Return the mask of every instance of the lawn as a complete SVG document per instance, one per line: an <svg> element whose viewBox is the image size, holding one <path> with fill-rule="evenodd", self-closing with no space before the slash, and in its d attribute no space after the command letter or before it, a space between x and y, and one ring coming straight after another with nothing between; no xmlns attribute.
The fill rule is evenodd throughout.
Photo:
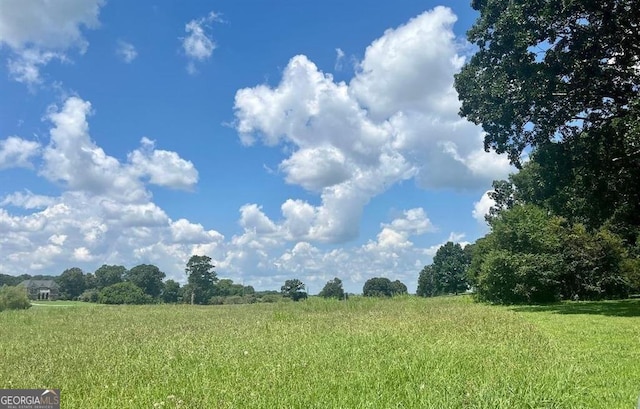
<svg viewBox="0 0 640 409"><path fill-rule="evenodd" d="M640 389L640 300L598 303L571 303L548 307L499 307L473 303L468 297L425 299L408 297L388 300L355 298L345 302L312 299L297 303L197 307L185 305L42 307L0 313L0 388L61 388L63 408L506 408L635 408Z"/></svg>

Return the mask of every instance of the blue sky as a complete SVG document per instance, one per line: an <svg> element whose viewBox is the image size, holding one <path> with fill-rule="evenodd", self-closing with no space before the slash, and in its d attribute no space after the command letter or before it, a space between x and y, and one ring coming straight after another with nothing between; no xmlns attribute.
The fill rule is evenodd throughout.
<svg viewBox="0 0 640 409"><path fill-rule="evenodd" d="M452 77L474 50L463 37L477 16L467 3L444 7L435 2L153 1L132 2L92 0L3 0L0 7L0 274L58 274L74 265L90 273L103 264L157 264L170 278L185 282L184 267L191 254L206 254L213 259L219 275L262 289L277 289L289 278L301 278L315 294L332 277L341 277L348 291L360 292L365 280L378 275L400 280L415 291L418 273L444 241L472 242L486 232L483 216L491 202L485 197L493 179L504 178L511 170L505 157L483 152L481 129L457 117L459 105Z"/></svg>

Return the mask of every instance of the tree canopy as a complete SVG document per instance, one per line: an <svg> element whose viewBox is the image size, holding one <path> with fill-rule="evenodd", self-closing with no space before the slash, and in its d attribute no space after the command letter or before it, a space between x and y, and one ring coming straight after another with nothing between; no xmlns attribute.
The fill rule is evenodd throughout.
<svg viewBox="0 0 640 409"><path fill-rule="evenodd" d="M94 273L97 288L100 289L104 288L123 281L125 273L128 271L124 266L118 265L108 265L104 264L97 269Z"/></svg>
<svg viewBox="0 0 640 409"><path fill-rule="evenodd" d="M318 295L325 298L332 298L343 299L345 298L345 294L342 283L342 282L338 277L328 281Z"/></svg>
<svg viewBox="0 0 640 409"><path fill-rule="evenodd" d="M164 272L160 271L158 267L154 265L142 264L131 268L125 275L126 280L131 282L141 288L144 293L154 298L159 297L162 292L163 284L163 280L165 276Z"/></svg>
<svg viewBox="0 0 640 409"><path fill-rule="evenodd" d="M375 277L366 281L363 287L363 296L380 297L390 297L407 293L407 286L398 280L391 282L391 280L385 277Z"/></svg>
<svg viewBox="0 0 640 409"><path fill-rule="evenodd" d="M298 301L302 299L307 299L307 294L305 290L305 284L298 279L289 279L291 280L286 280L285 284L281 288L281 292L284 297L290 298L294 301Z"/></svg>
<svg viewBox="0 0 640 409"><path fill-rule="evenodd" d="M459 243L447 242L438 249L431 265L426 266L420 273L418 282L417 295L422 296L435 296L445 294L456 294L466 291L469 287L467 281L467 270L471 261L470 256L461 246Z"/></svg>
<svg viewBox="0 0 640 409"><path fill-rule="evenodd" d="M66 270L56 279L60 289L61 298L73 300L78 298L85 290L85 279L83 271L80 268L74 267Z"/></svg>
<svg viewBox="0 0 640 409"><path fill-rule="evenodd" d="M185 271L188 278L188 283L184 290L184 296L191 300L197 304L207 304L209 300L215 293L215 284L218 280L217 275L214 269L215 267L211 262L211 258L207 256L194 255L188 260Z"/></svg>
<svg viewBox="0 0 640 409"><path fill-rule="evenodd" d="M522 151L528 146L540 146L553 140L570 141L582 132L601 128L616 120L629 118L637 105L640 67L640 26L638 22L638 6L635 0L568 1L563 0L473 0L472 5L481 15L467 34L469 41L477 46L478 50L456 76L455 85L462 103L460 114L477 124L481 124L486 133L485 148L507 153L512 163L519 164Z"/></svg>

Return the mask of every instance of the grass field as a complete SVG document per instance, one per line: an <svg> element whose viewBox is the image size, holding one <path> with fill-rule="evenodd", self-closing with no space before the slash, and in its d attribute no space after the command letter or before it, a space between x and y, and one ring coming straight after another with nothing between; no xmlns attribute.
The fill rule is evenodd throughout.
<svg viewBox="0 0 640 409"><path fill-rule="evenodd" d="M71 305L67 308L34 307L29 310L0 312L0 388L61 388L63 408L503 408L635 408L640 390L640 300L596 303L574 303L542 307L500 307L477 304L465 297L426 299L409 297L387 300L354 298L345 303L312 298L306 302L203 307L180 305L122 306Z"/></svg>

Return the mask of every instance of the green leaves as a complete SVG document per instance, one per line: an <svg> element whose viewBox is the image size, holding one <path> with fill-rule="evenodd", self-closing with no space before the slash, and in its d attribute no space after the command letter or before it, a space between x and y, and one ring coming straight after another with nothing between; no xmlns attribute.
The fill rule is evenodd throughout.
<svg viewBox="0 0 640 409"><path fill-rule="evenodd" d="M462 103L460 115L479 125L486 131L485 148L508 154L512 163L519 165L521 152L528 146L540 146L552 140L566 141L583 131L602 127L617 118L623 118L629 114L631 100L637 96L639 83L637 66L640 53L640 29L638 25L637 4L632 0L583 1L546 0L488 0L473 2L473 7L480 11L480 17L468 33L468 40L480 47L456 77L455 85Z"/></svg>
<svg viewBox="0 0 640 409"><path fill-rule="evenodd" d="M294 301L298 301L302 299L307 299L307 294L305 291L305 286L303 282L298 279L289 279L291 280L286 280L285 284L281 288L281 292L284 297L290 298Z"/></svg>
<svg viewBox="0 0 640 409"><path fill-rule="evenodd" d="M185 288L184 292L184 296L188 299L197 304L207 304L209 300L215 293L215 284L217 281L217 275L211 262L211 258L207 256L203 256L193 255L187 263L185 271L188 277L188 284Z"/></svg>
<svg viewBox="0 0 640 409"><path fill-rule="evenodd" d="M344 299L345 295L342 283L343 282L337 277L327 282L319 294L321 297L328 298Z"/></svg>
<svg viewBox="0 0 640 409"><path fill-rule="evenodd" d="M448 242L440 247L434 257L432 264L427 266L421 271L418 282L417 295L426 297L447 294L457 294L466 291L469 287L467 280L467 271L471 260L469 254L463 249L459 243Z"/></svg>

